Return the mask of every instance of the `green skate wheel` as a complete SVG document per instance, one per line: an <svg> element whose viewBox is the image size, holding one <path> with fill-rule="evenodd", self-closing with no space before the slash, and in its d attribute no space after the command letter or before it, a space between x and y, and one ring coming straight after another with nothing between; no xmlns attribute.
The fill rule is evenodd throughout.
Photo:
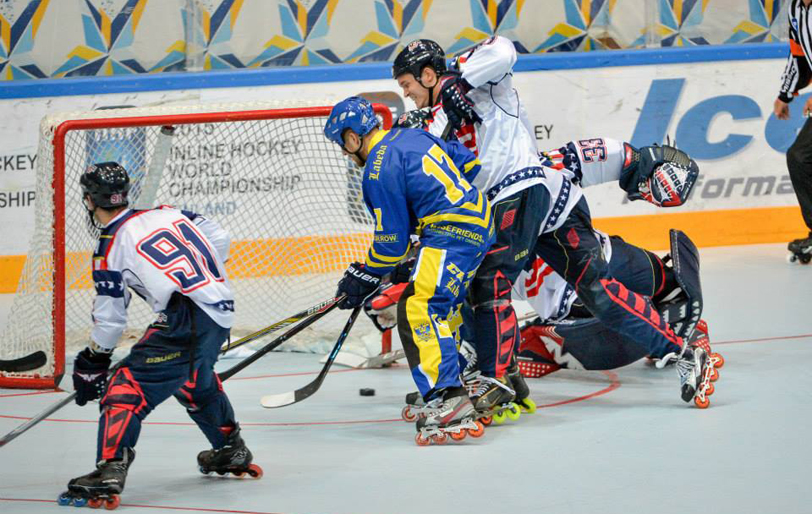
<svg viewBox="0 0 812 514"><path fill-rule="evenodd" d="M523 412L531 414L536 412L537 407L535 403L531 398L527 397L519 401L519 406Z"/></svg>
<svg viewBox="0 0 812 514"><path fill-rule="evenodd" d="M519 419L521 415L521 410L518 405L514 403L505 411L508 419L515 421Z"/></svg>
<svg viewBox="0 0 812 514"><path fill-rule="evenodd" d="M505 421L507 418L505 411L500 411L502 412L498 412L493 415L493 422L497 425L502 425Z"/></svg>

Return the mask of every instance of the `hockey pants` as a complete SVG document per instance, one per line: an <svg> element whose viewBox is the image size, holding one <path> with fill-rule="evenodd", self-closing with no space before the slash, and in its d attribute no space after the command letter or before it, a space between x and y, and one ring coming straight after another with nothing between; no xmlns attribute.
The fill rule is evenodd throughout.
<svg viewBox="0 0 812 514"><path fill-rule="evenodd" d="M787 152L786 156L788 169L792 184L799 202L804 222L812 234L812 119L807 119L794 142Z"/></svg>
<svg viewBox="0 0 812 514"><path fill-rule="evenodd" d="M236 425L233 409L214 370L214 365L223 342L228 338L230 330L221 327L186 297L175 293L167 307L149 327L114 374L100 403L101 411L98 437L97 460L121 458L125 448L134 448L139 437L143 420L158 405L173 395L184 407L214 448L225 446L227 436Z"/></svg>
<svg viewBox="0 0 812 514"><path fill-rule="evenodd" d="M579 299L591 313L610 329L631 340L638 341L653 355L664 355L670 352L680 352L682 341L671 329L654 307L649 297L639 294L628 288L612 275L609 264L604 258L601 246L593 233L587 202L583 197L560 228L539 237L535 249L537 254L574 287Z"/></svg>
<svg viewBox="0 0 812 514"><path fill-rule="evenodd" d="M518 349L520 337L517 318L511 303L511 287L524 267L531 253L550 200L549 193L543 185L534 185L495 204L493 208L496 239L482 262L471 285L470 302L473 309L473 320L472 335L477 354L479 369L483 375L491 377L502 377L511 363L512 354Z"/></svg>
<svg viewBox="0 0 812 514"><path fill-rule="evenodd" d="M457 324L461 321L460 310L467 288L491 241L491 237L486 230L480 244L461 243L448 236L434 236L425 230L422 236L420 248L410 282L398 302L398 332L415 382L424 399L430 400L438 390L454 387L461 387L457 342Z"/></svg>

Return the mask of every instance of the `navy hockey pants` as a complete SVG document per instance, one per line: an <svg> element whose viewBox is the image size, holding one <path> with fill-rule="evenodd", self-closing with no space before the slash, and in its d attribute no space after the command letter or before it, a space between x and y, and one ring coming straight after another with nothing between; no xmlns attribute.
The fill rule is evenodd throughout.
<svg viewBox="0 0 812 514"><path fill-rule="evenodd" d="M101 409L96 460L121 458L125 448L134 448L139 437L143 420L158 405L172 395L180 402L214 448L225 446L227 436L237 425L232 407L214 370L220 348L229 336L230 330L219 326L187 297L177 294L172 297L167 307L149 327L108 383L107 390L100 403Z"/></svg>

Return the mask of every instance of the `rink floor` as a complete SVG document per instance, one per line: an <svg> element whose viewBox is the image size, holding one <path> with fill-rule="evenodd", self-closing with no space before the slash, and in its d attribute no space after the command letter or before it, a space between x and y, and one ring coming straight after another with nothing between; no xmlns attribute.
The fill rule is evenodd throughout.
<svg viewBox="0 0 812 514"><path fill-rule="evenodd" d="M295 389L312 380L320 367L316 355L273 353L225 384L244 429L244 437L266 475L260 480L204 477L197 472L195 456L207 443L173 399L161 406L146 420L119 512L150 513L157 511L310 514L456 514L480 512L539 513L804 513L811 512L807 492L812 454L809 428L812 424L812 314L812 266L787 265L783 244L702 249L702 277L712 344L727 359L708 410L699 410L680 401L675 369L660 370L641 362L610 372L558 372L530 383L539 412L488 430L482 438L424 448L414 445L414 425L399 421L404 394L415 389L404 365L382 370L334 369L316 395L299 404L274 411L261 408L260 396ZM70 478L91 471L94 459L97 409L70 405L0 450L0 513L59 512L55 500ZM65 394L0 390L0 436ZM375 397L360 397L357 391L364 386L376 389Z"/></svg>

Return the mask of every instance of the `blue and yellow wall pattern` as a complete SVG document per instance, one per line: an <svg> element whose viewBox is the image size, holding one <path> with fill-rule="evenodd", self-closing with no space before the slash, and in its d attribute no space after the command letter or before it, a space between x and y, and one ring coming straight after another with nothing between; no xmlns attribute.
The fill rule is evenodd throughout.
<svg viewBox="0 0 812 514"><path fill-rule="evenodd" d="M786 40L786 0L1 0L0 5L0 80L116 75L172 71L233 69L275 66L303 66L392 60L405 43L420 37L435 39L451 54L466 50L495 33L511 38L521 53L529 53L766 42Z"/></svg>

